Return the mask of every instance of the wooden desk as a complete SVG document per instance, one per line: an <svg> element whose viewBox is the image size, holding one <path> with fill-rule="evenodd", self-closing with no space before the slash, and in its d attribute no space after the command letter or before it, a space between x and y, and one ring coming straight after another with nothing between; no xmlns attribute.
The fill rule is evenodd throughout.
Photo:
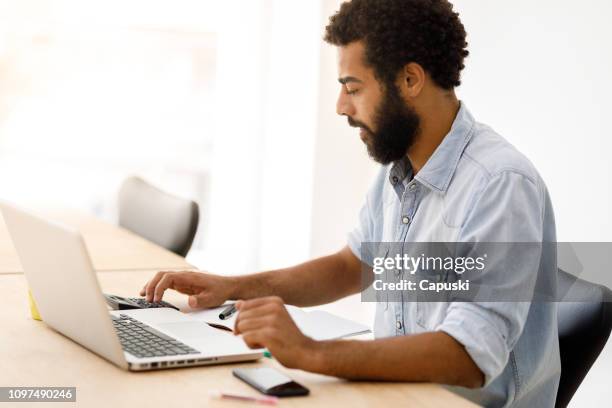
<svg viewBox="0 0 612 408"><path fill-rule="evenodd" d="M32 320L29 315L24 275L19 274L0 275L0 298L4 302L0 312L0 324L2 328L2 338L0 342L0 355L2 359L0 379L0 386L77 386L77 406L90 407L154 406L175 407L249 407L246 403L214 400L209 399L210 391L218 390L255 395L258 393L230 375L235 367L272 365L312 390L309 397L280 400L279 407L328 407L349 406L353 408L386 406L395 407L475 407L472 403L437 385L423 384L351 382L282 367L276 361L264 358L258 362L133 373L123 371L49 328L44 323ZM123 295L134 295L155 271L123 271L98 273L99 282L105 292ZM169 291L165 299L179 306L185 304L185 297ZM76 406L69 403L53 403L57 406ZM20 402L19 407L28 405Z"/></svg>
<svg viewBox="0 0 612 408"><path fill-rule="evenodd" d="M77 403L54 403L53 406L114 407L141 406L186 407L249 407L245 403L213 400L209 399L209 391L218 390L256 395L256 392L231 375L231 369L241 366L254 366L273 365L312 390L309 397L280 400L279 407L328 407L349 406L353 408L378 406L425 407L454 406L459 407L475 407L472 403L437 385L425 384L349 382L333 378L280 367L274 360L266 359L253 363L174 369L135 373L123 371L41 323L30 318L27 297L27 285L2 221L0 223L0 269L8 273L0 274L0 386L77 386ZM91 217L69 212L54 213L53 217L82 230L97 270L103 291L120 295L134 296L158 269L190 267L185 260L124 230L97 220ZM170 290L164 298L178 306L186 305L186 298ZM39 403L18 403L19 407L40 406Z"/></svg>
<svg viewBox="0 0 612 408"><path fill-rule="evenodd" d="M82 233L92 259L95 269L99 271L111 270L156 269L178 269L193 268L183 258L152 243L126 230L99 220L94 217L74 211L49 210L41 213L51 219L76 228ZM22 268L0 212L0 274L9 273L23 273Z"/></svg>

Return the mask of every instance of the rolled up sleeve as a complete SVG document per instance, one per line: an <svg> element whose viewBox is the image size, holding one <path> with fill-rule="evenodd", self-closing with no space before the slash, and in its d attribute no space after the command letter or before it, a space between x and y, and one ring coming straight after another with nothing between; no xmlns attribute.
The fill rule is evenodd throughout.
<svg viewBox="0 0 612 408"><path fill-rule="evenodd" d="M512 307L516 308L514 321L509 320L506 314L508 304L482 303L477 304L464 302L451 304L444 322L435 329L447 333L464 346L465 350L482 372L485 378L484 386L488 385L502 372L508 361L513 341L511 340L517 327L521 326L520 320L529 308L529 303L513 304Z"/></svg>
<svg viewBox="0 0 612 408"><path fill-rule="evenodd" d="M539 268L541 254L534 245L532 250L521 252L520 261L510 263L503 259L498 263L492 262L476 283L482 288L487 289L487 284L499 297L500 302L495 299L483 299L471 301L452 299L445 317L436 329L450 335L463 345L474 362L485 375L485 387L503 372L510 355L523 330L531 304L529 296L533 291ZM492 178L484 188L475 202L466 223L462 227L458 242L482 242L508 243L542 242L542 205L541 192L536 183L529 178L515 172L505 172ZM511 302L516 291L526 294L525 299L517 299Z"/></svg>

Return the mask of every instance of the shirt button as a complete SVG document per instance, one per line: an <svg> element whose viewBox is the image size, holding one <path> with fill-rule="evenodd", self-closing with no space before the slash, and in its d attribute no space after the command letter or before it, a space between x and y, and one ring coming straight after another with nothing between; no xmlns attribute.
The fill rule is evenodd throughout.
<svg viewBox="0 0 612 408"><path fill-rule="evenodd" d="M396 321L396 328L399 330L401 330L403 326L401 321Z"/></svg>
<svg viewBox="0 0 612 408"><path fill-rule="evenodd" d="M393 184L397 184L399 180L400 179L396 176L393 176L392 179Z"/></svg>
<svg viewBox="0 0 612 408"><path fill-rule="evenodd" d="M416 184L412 183L414 184L410 184L409 186L409 190L412 191L416 188Z"/></svg>
<svg viewBox="0 0 612 408"><path fill-rule="evenodd" d="M410 217L408 216L403 216L402 219L402 223L405 224L409 224L410 222Z"/></svg>

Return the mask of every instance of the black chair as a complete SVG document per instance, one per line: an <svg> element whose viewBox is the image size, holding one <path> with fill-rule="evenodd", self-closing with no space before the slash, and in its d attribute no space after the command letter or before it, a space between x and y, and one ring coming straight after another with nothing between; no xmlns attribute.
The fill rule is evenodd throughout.
<svg viewBox="0 0 612 408"><path fill-rule="evenodd" d="M139 177L130 177L124 181L119 193L119 225L181 256L185 256L191 247L197 230L199 215L199 207L194 201L174 196L158 189Z"/></svg>
<svg viewBox="0 0 612 408"><path fill-rule="evenodd" d="M558 320L561 366L561 374L558 394L556 400L556 407L566 407L605 345L609 337L612 327L612 291L605 286L594 284L578 278L559 269L558 282L559 299L569 299L558 303Z"/></svg>

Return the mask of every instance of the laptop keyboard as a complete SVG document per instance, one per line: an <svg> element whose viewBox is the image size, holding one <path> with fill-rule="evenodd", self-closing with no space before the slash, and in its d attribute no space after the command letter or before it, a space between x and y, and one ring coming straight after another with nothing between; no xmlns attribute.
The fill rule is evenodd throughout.
<svg viewBox="0 0 612 408"><path fill-rule="evenodd" d="M153 302L149 302L145 299L143 298L138 298L132 297L127 299L139 305L142 308L162 308L166 307L168 308L172 308L176 310L180 310L177 307L167 302L163 301Z"/></svg>
<svg viewBox="0 0 612 408"><path fill-rule="evenodd" d="M124 350L135 356L140 358L149 357L173 356L199 353L199 351L190 347L183 343L158 331L151 327L127 315L122 314L118 317L112 315L112 321L121 343Z"/></svg>

